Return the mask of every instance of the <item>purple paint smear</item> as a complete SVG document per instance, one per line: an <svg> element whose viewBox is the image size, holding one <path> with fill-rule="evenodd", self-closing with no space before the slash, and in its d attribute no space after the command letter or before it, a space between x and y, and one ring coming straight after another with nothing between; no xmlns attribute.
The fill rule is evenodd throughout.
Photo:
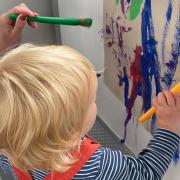
<svg viewBox="0 0 180 180"><path fill-rule="evenodd" d="M122 13L125 15L126 18L126 15L130 7L131 3L132 0L122 0L120 1Z"/></svg>
<svg viewBox="0 0 180 180"><path fill-rule="evenodd" d="M106 14L106 18L109 23L107 24L106 25L105 33L107 42L107 47L111 47L115 59L117 60L118 64L118 68L123 66L123 69L119 69L118 71L119 85L121 88L124 84L124 103L126 107L128 102L129 83L129 79L127 69L127 65L129 64L130 58L127 53L124 52L124 34L129 32L132 30L131 27L125 27L125 25L122 25L122 23L118 21L122 19L121 18L120 16L114 17L108 17L108 14ZM125 61L128 64L124 64Z"/></svg>
<svg viewBox="0 0 180 180"><path fill-rule="evenodd" d="M131 58L124 50L124 35L132 30L132 28L128 26L127 28L122 22L119 21L123 18L119 16L115 17L116 16L108 17L108 14L106 14L106 22L109 22L106 24L105 33L105 39L107 42L107 47L112 48L112 52L116 61L118 62L118 67L117 65L118 71L118 76L117 74L119 81L119 86L124 88L124 103L127 108L129 101L128 97L129 93L129 80L128 71L127 67L129 66L131 59ZM123 67L122 69L120 68Z"/></svg>
<svg viewBox="0 0 180 180"><path fill-rule="evenodd" d="M112 52L114 56L114 57L118 62L118 67L122 67L126 59L126 62L128 65L130 58L124 51L124 34L129 32L132 30L129 26L127 27L120 22L121 18L120 16L114 17L115 16L109 17L107 13L106 16L106 20L108 23L107 25L106 23L105 34L105 39L107 42L107 47L111 47L112 48Z"/></svg>

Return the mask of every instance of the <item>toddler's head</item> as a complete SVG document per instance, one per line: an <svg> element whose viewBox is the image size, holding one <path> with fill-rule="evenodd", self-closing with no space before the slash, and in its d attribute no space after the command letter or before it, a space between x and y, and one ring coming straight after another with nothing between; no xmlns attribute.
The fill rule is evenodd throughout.
<svg viewBox="0 0 180 180"><path fill-rule="evenodd" d="M6 153L12 162L22 169L38 168L59 170L62 171L66 170L65 164L73 163L74 159L70 156L69 151L78 147L82 133L84 133L84 123L87 111L96 93L97 83L96 74L92 65L86 58L76 51L68 47L62 46L38 46L26 44L11 51L1 58L0 63L0 149Z"/></svg>

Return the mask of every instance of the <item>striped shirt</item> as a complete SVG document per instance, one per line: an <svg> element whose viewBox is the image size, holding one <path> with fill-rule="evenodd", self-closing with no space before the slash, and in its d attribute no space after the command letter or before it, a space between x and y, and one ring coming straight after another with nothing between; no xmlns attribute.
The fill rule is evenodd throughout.
<svg viewBox="0 0 180 180"><path fill-rule="evenodd" d="M172 159L174 154L178 147L180 141L180 137L174 133L170 131L163 129L158 129L155 134L153 139L149 143L147 147L141 152L137 158L132 157L124 155L118 150L112 150L108 148L104 148L104 147L97 149L93 155L86 163L81 169L72 179L75 180L108 180L160 180L166 171ZM29 171L34 180L42 180L48 173L48 171L44 171L36 169ZM7 158L3 155L0 155L0 164L6 168L13 172L11 165Z"/></svg>

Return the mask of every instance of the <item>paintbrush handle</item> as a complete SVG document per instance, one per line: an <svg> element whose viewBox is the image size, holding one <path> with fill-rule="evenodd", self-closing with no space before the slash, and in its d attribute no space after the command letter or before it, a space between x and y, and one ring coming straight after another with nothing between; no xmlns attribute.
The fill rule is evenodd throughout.
<svg viewBox="0 0 180 180"><path fill-rule="evenodd" d="M43 23L56 24L71 25L79 25L80 23L80 19L72 18L66 18L52 17L48 17L42 16L30 17L31 16L27 17L27 21L34 21Z"/></svg>
<svg viewBox="0 0 180 180"><path fill-rule="evenodd" d="M56 24L67 25L71 25L75 26L82 25L82 23L81 25L82 21L87 21L92 23L92 19L88 18L84 19L73 18L69 18L55 17L40 16L36 16L32 17L33 16L28 16L27 19L27 21L34 22L39 22L43 23ZM17 19L18 15L19 14L11 14L9 15L10 19L15 20Z"/></svg>
<svg viewBox="0 0 180 180"><path fill-rule="evenodd" d="M140 122L143 123L151 117L155 112L155 108L153 107L151 107L147 112L142 115L139 119ZM180 92L180 82L178 83L170 90L172 93L176 93Z"/></svg>

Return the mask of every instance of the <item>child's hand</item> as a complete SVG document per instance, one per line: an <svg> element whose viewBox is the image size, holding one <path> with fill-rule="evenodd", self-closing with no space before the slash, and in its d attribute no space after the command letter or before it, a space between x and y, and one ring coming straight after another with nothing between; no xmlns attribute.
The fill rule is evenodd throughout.
<svg viewBox="0 0 180 180"><path fill-rule="evenodd" d="M24 4L21 4L11 9L0 16L0 52L11 46L13 46L19 44L21 40L22 31L26 23L27 23L26 18L28 16L34 16L38 15L38 14L32 11ZM15 22L9 18L9 14L12 14L10 13L15 13L20 14L20 15ZM37 23L33 22L28 24L33 28L38 28Z"/></svg>
<svg viewBox="0 0 180 180"><path fill-rule="evenodd" d="M153 104L156 110L156 114L158 122L160 128L164 128L174 132L179 135L180 135L180 93L178 93L174 94L169 91L166 90L158 94L158 96L153 99Z"/></svg>

